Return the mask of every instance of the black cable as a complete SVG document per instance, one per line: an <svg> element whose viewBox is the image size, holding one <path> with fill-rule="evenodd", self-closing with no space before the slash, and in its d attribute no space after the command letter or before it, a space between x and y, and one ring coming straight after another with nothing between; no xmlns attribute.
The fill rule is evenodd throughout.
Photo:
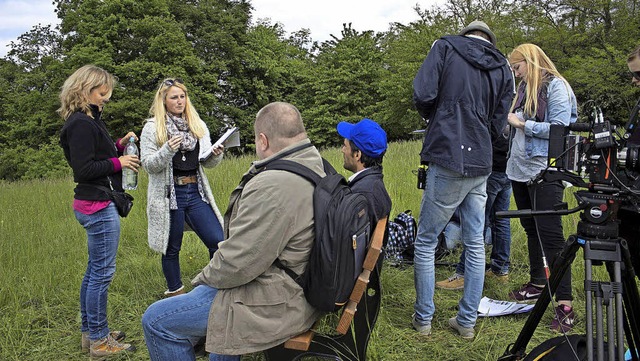
<svg viewBox="0 0 640 361"><path fill-rule="evenodd" d="M550 271L548 272L545 271L545 276L546 288L549 294L550 301L555 318L557 316L555 310L557 306L554 300L549 279L551 270L548 265L546 261L546 256L542 242L537 221L537 216L533 216L534 223L535 225L538 243L541 250L543 261L543 265ZM576 361L580 361L576 351L570 341L567 334L561 324L560 330L571 350L573 354ZM532 207L533 210L537 210L536 200L537 190L537 186L534 186L533 192ZM573 312L573 303L571 306ZM570 269L566 270L570 272Z"/></svg>

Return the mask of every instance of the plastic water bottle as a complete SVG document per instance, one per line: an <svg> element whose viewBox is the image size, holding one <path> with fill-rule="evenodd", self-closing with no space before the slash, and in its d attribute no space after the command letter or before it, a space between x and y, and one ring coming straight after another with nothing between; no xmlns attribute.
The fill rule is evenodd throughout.
<svg viewBox="0 0 640 361"><path fill-rule="evenodd" d="M136 190L138 182L138 173L129 168L122 168L122 185L124 190ZM134 155L139 156L138 148L135 143L135 139L133 136L129 138L129 141L124 150L124 155Z"/></svg>

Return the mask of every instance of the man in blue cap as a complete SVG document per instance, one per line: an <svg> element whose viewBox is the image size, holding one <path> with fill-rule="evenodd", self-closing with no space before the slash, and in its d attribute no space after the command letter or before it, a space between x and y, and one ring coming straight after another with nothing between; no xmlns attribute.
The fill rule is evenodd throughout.
<svg viewBox="0 0 640 361"><path fill-rule="evenodd" d="M342 148L344 163L344 168L354 173L348 180L352 191L363 194L367 199L370 206L371 224L375 225L379 219L389 216L391 209L391 200L383 182L382 163L387 147L387 139L385 131L375 121L365 118L357 123L340 122L337 126L338 133L345 138Z"/></svg>

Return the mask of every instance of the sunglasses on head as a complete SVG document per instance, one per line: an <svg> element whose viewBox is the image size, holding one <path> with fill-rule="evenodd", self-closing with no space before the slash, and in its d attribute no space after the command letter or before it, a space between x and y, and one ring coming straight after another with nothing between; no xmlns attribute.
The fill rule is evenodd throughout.
<svg viewBox="0 0 640 361"><path fill-rule="evenodd" d="M182 79L178 78L174 78L176 79L168 79L164 81L164 85L168 86L168 87L172 86L177 83L178 84L183 84L183 83Z"/></svg>
<svg viewBox="0 0 640 361"><path fill-rule="evenodd" d="M640 82L640 71L630 71L631 76L637 80L639 80Z"/></svg>

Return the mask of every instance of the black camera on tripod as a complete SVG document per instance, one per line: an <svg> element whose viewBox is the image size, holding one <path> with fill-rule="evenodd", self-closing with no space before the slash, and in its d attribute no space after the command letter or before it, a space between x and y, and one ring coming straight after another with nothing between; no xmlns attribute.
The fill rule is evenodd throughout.
<svg viewBox="0 0 640 361"><path fill-rule="evenodd" d="M624 128L617 127L604 118L602 111L598 106L594 106L587 123L574 123L566 127L558 125L551 125L549 136L548 163L549 169L565 172L573 172L575 176L588 175L589 184L576 184L569 180L573 185L613 193L622 193L629 196L628 202L640 213L640 208L636 207L640 198L636 191L640 190L640 142L634 145L629 142L637 123L637 116L632 116ZM570 133L570 131L588 133L587 137L581 134Z"/></svg>
<svg viewBox="0 0 640 361"><path fill-rule="evenodd" d="M575 258L577 250L582 248L585 262L585 315L586 333L585 337L587 360L623 360L625 339L633 360L640 360L640 313L636 306L640 303L640 295L636 282L634 268L640 270L637 253L639 242L637 234L627 232L621 239L619 210L634 214L627 226L638 227L633 221L640 212L640 134L635 134L639 116L639 101L625 127L618 128L605 119L599 107L594 106L587 123L572 124L568 127L552 125L549 132L548 167L535 178L532 183L561 180L586 189L574 192L578 206L568 210L565 203L553 210L525 210L497 212L496 216L509 217L532 217L556 214L565 215L581 211L576 234L570 235L563 250L557 257L548 283L527 320L515 343L509 346L499 361L521 360L525 354L526 346L560 282L562 277ZM611 282L600 281L592 279L592 267L605 264ZM588 174L588 183L582 176ZM575 360L580 359L574 350Z"/></svg>

